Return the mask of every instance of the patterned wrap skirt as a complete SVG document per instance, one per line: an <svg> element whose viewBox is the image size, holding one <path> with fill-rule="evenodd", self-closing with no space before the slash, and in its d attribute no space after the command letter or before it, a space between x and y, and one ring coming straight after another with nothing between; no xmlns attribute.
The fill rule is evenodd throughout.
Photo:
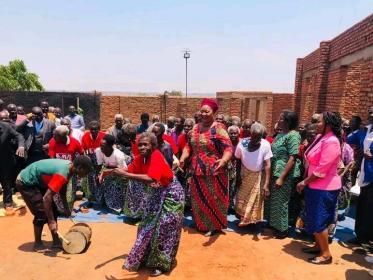
<svg viewBox="0 0 373 280"><path fill-rule="evenodd" d="M122 211L124 203L124 199L128 184L128 180L122 177L114 175L109 175L103 179L103 181L96 190L95 197L97 202L103 205L105 205L110 209L119 214Z"/></svg>
<svg viewBox="0 0 373 280"><path fill-rule="evenodd" d="M191 205L193 218L196 224L196 228L200 231L206 231L221 230L227 228L227 216L229 201L228 187L229 189L228 176L224 173L220 173L214 176L196 175L194 174L191 179Z"/></svg>
<svg viewBox="0 0 373 280"><path fill-rule="evenodd" d="M307 187L305 190L305 227L306 231L310 234L319 233L327 229L330 225L335 223L335 212L337 204L338 197L340 190L336 190L330 191L314 189Z"/></svg>
<svg viewBox="0 0 373 280"><path fill-rule="evenodd" d="M283 232L287 231L289 227L289 203L291 198L292 190L295 186L296 179L290 176L288 176L284 183L280 188L276 188L275 183L278 177L272 177L271 184L269 204L268 206L269 216L268 214L269 225L278 231Z"/></svg>
<svg viewBox="0 0 373 280"><path fill-rule="evenodd" d="M127 190L125 194L125 196L123 210L125 216L136 219L137 218L141 218L143 214L147 188L146 184L139 181L131 180L129 180Z"/></svg>
<svg viewBox="0 0 373 280"><path fill-rule="evenodd" d="M137 238L124 265L128 271L137 271L142 263L147 267L160 269L164 272L170 271L174 264L179 244L184 215L183 216L185 201L184 192L180 183L175 178L172 183L167 187L157 188L153 188L146 186L145 204L143 210L143 216L138 228Z"/></svg>
<svg viewBox="0 0 373 280"><path fill-rule="evenodd" d="M97 191L98 185L98 183L97 178L99 173L96 169L97 165L97 161L95 153L94 153L86 155L91 159L91 160L94 166L94 171L90 172L87 176L82 179L81 186L82 190L84 193L86 198L90 200L94 198Z"/></svg>
<svg viewBox="0 0 373 280"><path fill-rule="evenodd" d="M235 211L241 218L239 226L242 226L250 224L259 222L263 220L264 200L263 192L262 187L263 189L264 177L261 171L257 172L251 171L243 167L241 172L242 176L242 183L238 190L237 194L236 199Z"/></svg>

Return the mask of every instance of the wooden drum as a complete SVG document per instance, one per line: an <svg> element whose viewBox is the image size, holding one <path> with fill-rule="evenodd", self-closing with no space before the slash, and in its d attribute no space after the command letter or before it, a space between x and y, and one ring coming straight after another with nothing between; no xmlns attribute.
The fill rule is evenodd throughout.
<svg viewBox="0 0 373 280"><path fill-rule="evenodd" d="M65 252L71 254L79 254L83 252L88 246L90 242L92 234L92 229L87 224L83 223L78 223L73 226L70 229L70 230L65 234L64 239L70 242L68 243L63 240L62 245Z"/></svg>

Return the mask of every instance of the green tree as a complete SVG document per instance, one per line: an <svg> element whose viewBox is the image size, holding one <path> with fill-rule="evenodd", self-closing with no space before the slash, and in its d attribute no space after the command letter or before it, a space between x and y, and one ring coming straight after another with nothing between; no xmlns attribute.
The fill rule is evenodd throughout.
<svg viewBox="0 0 373 280"><path fill-rule="evenodd" d="M30 72L28 72L26 66L22 60L16 59L17 60L10 61L8 65L0 65L0 91L43 91L44 89L40 82L39 83L39 78L37 74Z"/></svg>

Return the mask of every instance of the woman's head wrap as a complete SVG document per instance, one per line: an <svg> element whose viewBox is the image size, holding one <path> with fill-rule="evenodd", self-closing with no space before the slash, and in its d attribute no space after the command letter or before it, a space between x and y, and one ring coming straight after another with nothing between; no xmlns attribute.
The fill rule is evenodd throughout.
<svg viewBox="0 0 373 280"><path fill-rule="evenodd" d="M214 114L218 109L219 108L218 105L217 101L214 99L208 98L204 98L201 103L201 107L205 105L207 105L213 110Z"/></svg>

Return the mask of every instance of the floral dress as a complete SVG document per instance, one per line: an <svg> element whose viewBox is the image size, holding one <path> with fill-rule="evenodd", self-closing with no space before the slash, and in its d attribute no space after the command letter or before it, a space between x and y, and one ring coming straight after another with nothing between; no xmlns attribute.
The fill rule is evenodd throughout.
<svg viewBox="0 0 373 280"><path fill-rule="evenodd" d="M284 232L288 230L289 222L289 204L292 192L295 188L297 180L300 176L300 161L298 157L299 147L301 142L301 138L299 133L295 131L291 131L286 134L278 134L275 139L272 145L272 150L273 156L271 160L272 173L269 206L269 222L270 226L281 232ZM296 160L293 169L288 174L282 187L278 188L275 187L275 183L283 171L290 157L291 156L295 156Z"/></svg>

